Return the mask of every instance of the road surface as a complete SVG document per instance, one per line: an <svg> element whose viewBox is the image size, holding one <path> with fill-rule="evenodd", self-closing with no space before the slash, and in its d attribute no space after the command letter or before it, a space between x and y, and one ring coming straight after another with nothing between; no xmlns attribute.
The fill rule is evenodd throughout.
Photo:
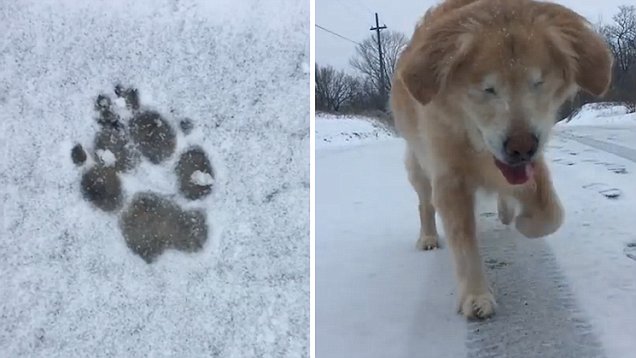
<svg viewBox="0 0 636 358"><path fill-rule="evenodd" d="M495 203L485 197L478 207L479 236L483 259L499 305L496 316L484 322L468 322L456 313L456 287L450 254L442 234L442 249L430 252L416 251L415 243L419 230L416 196L408 183L402 162L404 145L399 139L343 147L319 149L316 156L316 341L318 357L625 357L636 353L636 344L627 332L635 328L636 316L633 312L636 294L633 278L636 274L636 263L623 252L634 239L629 208L634 206L636 192L633 185L636 169L629 146L585 138L586 132L568 128L556 135L548 151L556 185L566 208L567 218L562 230L545 239L529 240L498 222Z"/></svg>

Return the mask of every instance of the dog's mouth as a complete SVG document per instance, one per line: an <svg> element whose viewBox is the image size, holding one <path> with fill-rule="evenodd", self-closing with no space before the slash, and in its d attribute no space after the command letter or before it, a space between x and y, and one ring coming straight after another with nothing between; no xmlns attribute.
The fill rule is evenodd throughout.
<svg viewBox="0 0 636 358"><path fill-rule="evenodd" d="M525 162L518 164L514 165L508 164L499 160L496 158L494 158L495 164L502 174L505 177L509 184L516 185L520 185L525 183L533 176L534 172L534 164L531 162Z"/></svg>

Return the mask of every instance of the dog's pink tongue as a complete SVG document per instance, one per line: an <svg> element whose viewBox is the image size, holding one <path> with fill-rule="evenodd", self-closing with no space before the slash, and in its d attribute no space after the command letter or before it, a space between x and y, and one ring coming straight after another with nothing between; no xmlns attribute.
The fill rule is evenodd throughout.
<svg viewBox="0 0 636 358"><path fill-rule="evenodd" d="M503 175L510 184L514 185L518 185L526 183L533 175L533 168L531 164L527 163L523 165L515 166L511 166L500 161L495 158L495 165L499 168Z"/></svg>

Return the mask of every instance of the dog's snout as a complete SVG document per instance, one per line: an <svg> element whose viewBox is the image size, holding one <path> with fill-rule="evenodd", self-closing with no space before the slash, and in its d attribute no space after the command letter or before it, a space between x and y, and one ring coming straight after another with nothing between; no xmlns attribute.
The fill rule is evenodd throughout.
<svg viewBox="0 0 636 358"><path fill-rule="evenodd" d="M506 139L503 145L506 153L510 161L515 163L529 161L534 157L538 149L539 140L536 135L529 133L512 134Z"/></svg>

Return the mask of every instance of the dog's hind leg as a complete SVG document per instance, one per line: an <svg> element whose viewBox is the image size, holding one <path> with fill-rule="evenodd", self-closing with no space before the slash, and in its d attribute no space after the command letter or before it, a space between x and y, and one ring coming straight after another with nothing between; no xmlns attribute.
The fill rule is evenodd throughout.
<svg viewBox="0 0 636 358"><path fill-rule="evenodd" d="M511 202L511 198L508 197L504 194L499 193L497 203L498 215L501 222L505 225L509 225L514 218L515 212L514 207Z"/></svg>
<svg viewBox="0 0 636 358"><path fill-rule="evenodd" d="M413 187L417 193L419 199L420 235L415 247L421 250L431 250L439 247L438 240L438 235L435 220L435 210L431 202L432 196L432 192L430 180L426 175L417 160L414 153L409 149L407 149L406 160L406 166L409 180Z"/></svg>

